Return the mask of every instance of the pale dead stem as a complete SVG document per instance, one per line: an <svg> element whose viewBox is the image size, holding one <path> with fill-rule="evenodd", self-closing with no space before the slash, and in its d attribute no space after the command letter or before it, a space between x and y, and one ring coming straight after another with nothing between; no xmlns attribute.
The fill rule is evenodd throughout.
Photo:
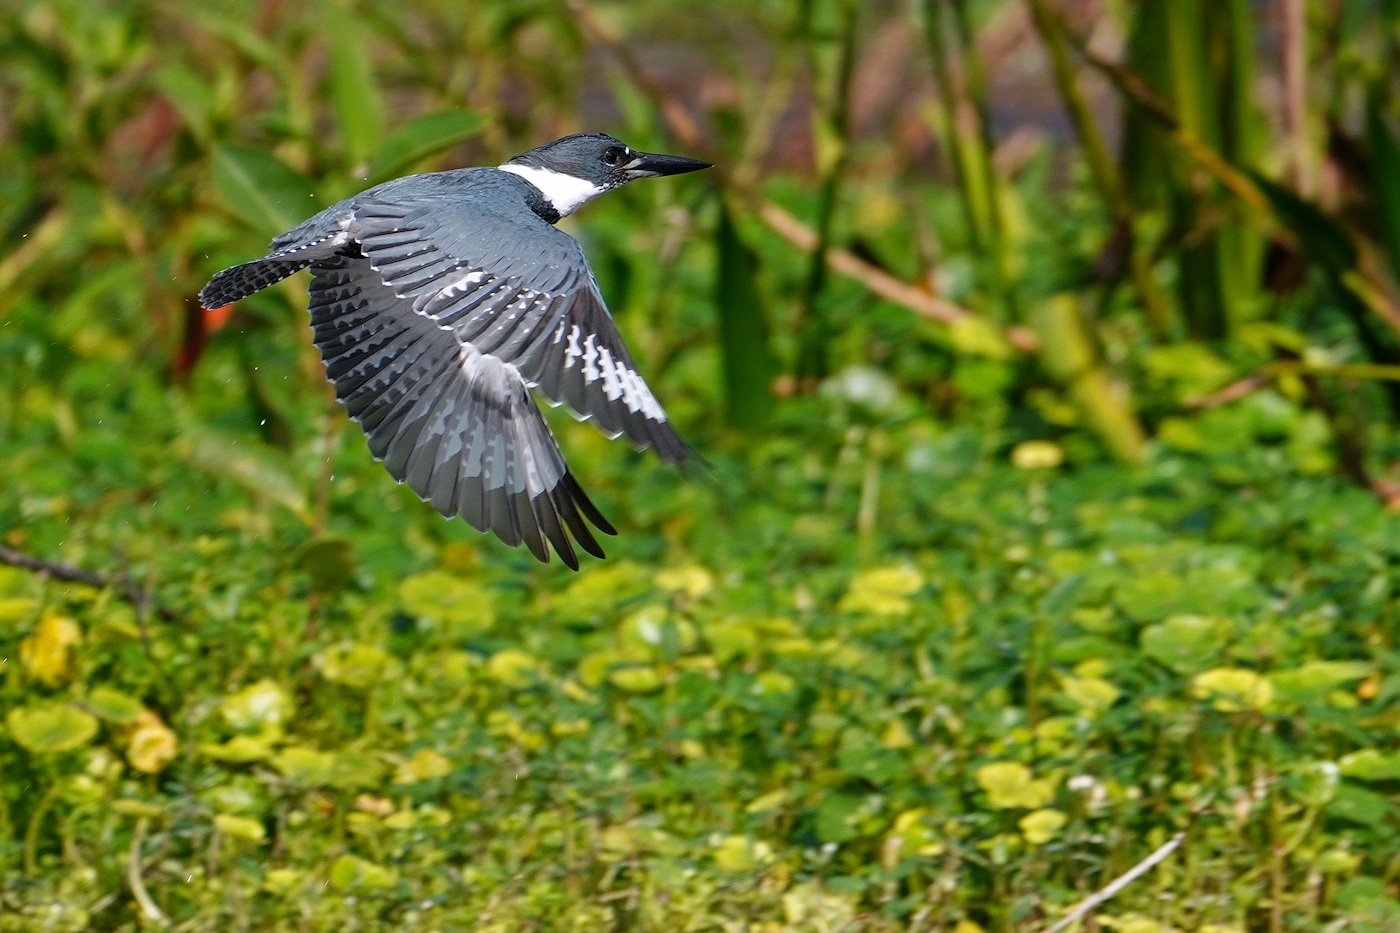
<svg viewBox="0 0 1400 933"><path fill-rule="evenodd" d="M1181 846L1187 835L1187 830L1183 829L1141 861L1103 888L1083 900L1059 921L1045 931L1045 933L1059 933L1086 916L1093 910L1113 897L1130 884L1162 862Z"/></svg>
<svg viewBox="0 0 1400 933"><path fill-rule="evenodd" d="M153 900L144 884L141 861L141 849L148 824L148 817L142 817L137 820L130 847L127 871L128 884L144 918L162 926L169 926L170 920Z"/></svg>

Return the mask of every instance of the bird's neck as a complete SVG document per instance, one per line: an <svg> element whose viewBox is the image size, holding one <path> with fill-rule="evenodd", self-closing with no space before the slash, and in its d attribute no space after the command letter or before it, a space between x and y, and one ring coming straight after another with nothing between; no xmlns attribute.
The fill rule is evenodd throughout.
<svg viewBox="0 0 1400 933"><path fill-rule="evenodd" d="M608 190L587 180L548 169L522 164L508 162L497 166L500 170L514 174L528 181L539 193L544 204L556 215L552 218L536 207L536 212L552 223L568 215L588 201Z"/></svg>

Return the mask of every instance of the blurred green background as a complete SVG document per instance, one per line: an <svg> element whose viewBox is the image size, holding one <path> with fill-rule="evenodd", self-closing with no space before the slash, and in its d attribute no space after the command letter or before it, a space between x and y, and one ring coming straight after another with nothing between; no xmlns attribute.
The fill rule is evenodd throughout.
<svg viewBox="0 0 1400 933"><path fill-rule="evenodd" d="M0 930L1040 930L1184 830L1168 858L1075 927L1127 932L1400 929L1400 652L1396 648L1400 485L1400 143L1396 96L1400 6L1395 0L1048 0L298 3L8 0L0 11ZM712 172L629 187L570 218L641 369L716 477L696 483L566 417L552 418L574 471L622 533L577 575L440 518L376 465L326 387L305 320L305 275L212 315L196 306L202 283L321 207L395 174L489 163L582 129L716 162Z"/></svg>

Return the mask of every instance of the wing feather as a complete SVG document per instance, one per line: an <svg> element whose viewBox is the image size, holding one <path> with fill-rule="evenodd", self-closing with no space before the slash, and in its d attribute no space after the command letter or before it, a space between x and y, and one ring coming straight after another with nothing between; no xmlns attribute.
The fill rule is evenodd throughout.
<svg viewBox="0 0 1400 933"><path fill-rule="evenodd" d="M612 436L625 435L638 446L652 448L667 462L681 462L691 455L638 370L610 317L578 241L537 217L524 202L519 179L493 180L489 174L478 174L475 183L482 188L482 197L421 201L370 197L359 202L348 232L393 291L440 325L452 328L459 341L515 367L526 382Z"/></svg>
<svg viewBox="0 0 1400 933"><path fill-rule="evenodd" d="M537 558L548 561L550 545L568 567L578 568L569 532L588 553L603 554L582 516L588 516L596 528L614 534L575 481L524 379L512 365L459 342L453 333L413 310L363 257L339 255L312 264L311 309L315 339L338 397L365 431L371 451L393 475L445 515L459 515L480 530L493 532L513 547L524 543Z"/></svg>

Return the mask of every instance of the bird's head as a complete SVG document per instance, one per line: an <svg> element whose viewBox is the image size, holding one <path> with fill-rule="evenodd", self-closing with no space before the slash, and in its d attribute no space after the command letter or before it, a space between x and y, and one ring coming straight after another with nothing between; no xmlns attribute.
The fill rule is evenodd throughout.
<svg viewBox="0 0 1400 933"><path fill-rule="evenodd" d="M711 163L689 157L639 152L615 138L598 132L567 136L521 154L500 165L501 170L519 175L532 183L553 206L560 216L565 216L592 198L635 179L685 173L710 167Z"/></svg>

